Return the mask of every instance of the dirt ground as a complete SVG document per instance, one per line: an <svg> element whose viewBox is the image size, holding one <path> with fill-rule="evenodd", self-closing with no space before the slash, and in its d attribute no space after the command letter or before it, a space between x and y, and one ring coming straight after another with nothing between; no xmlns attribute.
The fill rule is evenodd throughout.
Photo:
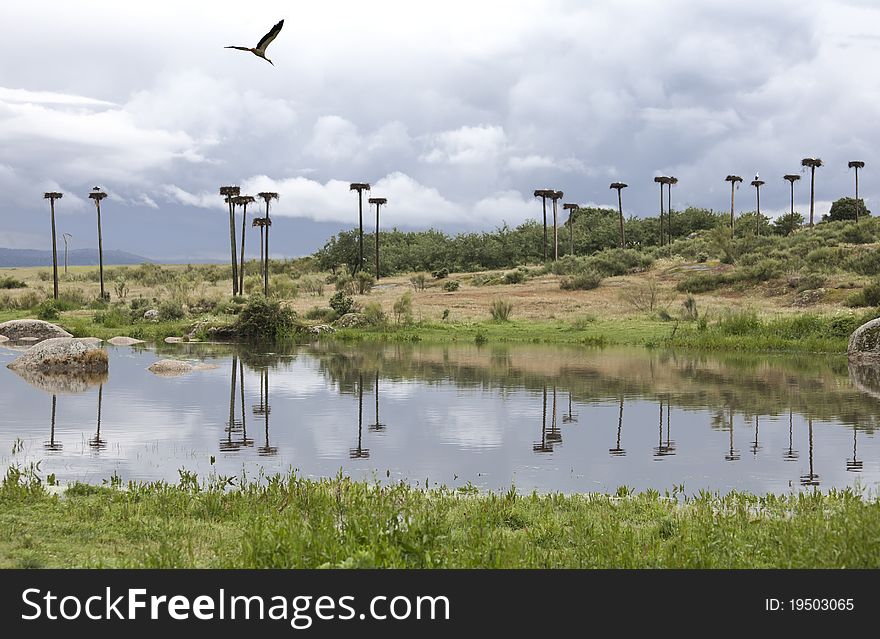
<svg viewBox="0 0 880 639"><path fill-rule="evenodd" d="M605 278L597 289L586 291L564 291L559 287L561 277L553 275L533 276L518 284L473 285L474 273L452 274L446 279L434 280L429 277L425 290L415 290L410 281L410 274L380 279L369 295L354 295L359 305L377 301L390 316L394 302L407 292L412 292L414 319L419 320L439 320L448 308L450 321L489 320L489 306L494 299L505 299L513 304L512 319L537 320L573 320L586 317L609 319L657 314L664 310L675 317L681 313L686 295L675 290L676 282L696 272L712 272L731 268L717 263L695 264L676 259L657 261L649 271L631 275ZM846 310L843 302L853 289L864 284L855 276L830 276L824 288L812 299L807 299L784 279L768 283L743 285L695 295L698 313L711 315L728 310L746 310L768 315L804 312L832 313ZM0 268L0 279L7 276L26 281L28 288L0 291L0 295L19 296L35 290L50 296L52 289L51 268ZM316 296L300 291L297 298L286 300L300 315L315 307L326 307L335 290L333 284L327 284L322 295ZM214 284L203 282L195 284L186 293L189 298L228 298L232 282L222 280ZM171 291L166 287L147 288L129 279L127 297L170 297ZM98 282L70 281L62 277L61 290L78 289L89 299L98 298ZM449 280L459 281L459 290L447 293L442 286ZM70 267L70 277L86 271L94 271L96 267ZM114 282L107 280L104 286L115 300ZM183 265L165 268L184 269ZM503 275L503 271L488 272Z"/></svg>

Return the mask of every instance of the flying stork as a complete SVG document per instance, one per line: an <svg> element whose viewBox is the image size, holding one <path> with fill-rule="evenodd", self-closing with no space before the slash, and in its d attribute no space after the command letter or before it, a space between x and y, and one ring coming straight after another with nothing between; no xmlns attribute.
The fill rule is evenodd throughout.
<svg viewBox="0 0 880 639"><path fill-rule="evenodd" d="M265 60L274 66L274 64L265 54L267 48L279 34L285 21L283 19L276 23L272 28L259 42L257 46L253 48L238 46L227 46L223 48L228 48L251 52L257 56Z"/></svg>

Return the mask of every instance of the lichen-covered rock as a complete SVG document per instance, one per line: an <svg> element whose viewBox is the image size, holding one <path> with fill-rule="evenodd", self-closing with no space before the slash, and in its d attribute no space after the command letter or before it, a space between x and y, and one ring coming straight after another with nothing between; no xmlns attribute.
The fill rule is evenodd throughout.
<svg viewBox="0 0 880 639"><path fill-rule="evenodd" d="M171 376L182 375L190 372L194 370L194 366L189 362L178 360L165 359L156 362L149 367L148 370L158 375Z"/></svg>
<svg viewBox="0 0 880 639"><path fill-rule="evenodd" d="M47 339L30 348L7 366L14 370L30 370L55 373L94 372L99 373L108 371L108 359L107 352L86 340L67 337Z"/></svg>
<svg viewBox="0 0 880 639"><path fill-rule="evenodd" d="M4 335L0 334L0 343L4 342L9 341L9 338Z"/></svg>
<svg viewBox="0 0 880 639"><path fill-rule="evenodd" d="M880 363L880 318L869 321L856 329L852 334L849 340L847 352L850 358L858 360L876 360Z"/></svg>
<svg viewBox="0 0 880 639"><path fill-rule="evenodd" d="M141 340L125 336L117 336L108 340L108 343L114 346L129 346L137 344L144 343L144 340Z"/></svg>
<svg viewBox="0 0 880 639"><path fill-rule="evenodd" d="M348 313L342 316L334 322L334 326L338 328L354 328L368 325L370 322L363 314L351 312L353 313Z"/></svg>
<svg viewBox="0 0 880 639"><path fill-rule="evenodd" d="M309 334L316 335L327 334L331 334L335 332L334 327L326 324L320 325L312 326L307 329Z"/></svg>
<svg viewBox="0 0 880 639"><path fill-rule="evenodd" d="M24 338L35 338L38 340L43 340L55 338L72 337L72 335L57 325L41 320L26 319L22 320L11 320L0 324L0 335L4 335L10 340L21 340Z"/></svg>
<svg viewBox="0 0 880 639"><path fill-rule="evenodd" d="M176 344L181 343L184 341L182 337L169 336L164 339L164 342L168 344Z"/></svg>
<svg viewBox="0 0 880 639"><path fill-rule="evenodd" d="M156 309L149 309L144 312L143 319L149 321L158 321L159 317L159 311Z"/></svg>

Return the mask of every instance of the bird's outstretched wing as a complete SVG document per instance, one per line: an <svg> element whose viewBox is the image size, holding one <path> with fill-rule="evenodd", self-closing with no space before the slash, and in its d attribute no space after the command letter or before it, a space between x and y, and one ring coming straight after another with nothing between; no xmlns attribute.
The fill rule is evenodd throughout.
<svg viewBox="0 0 880 639"><path fill-rule="evenodd" d="M283 19L276 23L272 28L259 42L256 49L264 52L269 45L277 36L280 32L284 23Z"/></svg>
<svg viewBox="0 0 880 639"><path fill-rule="evenodd" d="M250 49L246 47L238 46L227 46L223 48L229 48L246 51L250 51Z"/></svg>

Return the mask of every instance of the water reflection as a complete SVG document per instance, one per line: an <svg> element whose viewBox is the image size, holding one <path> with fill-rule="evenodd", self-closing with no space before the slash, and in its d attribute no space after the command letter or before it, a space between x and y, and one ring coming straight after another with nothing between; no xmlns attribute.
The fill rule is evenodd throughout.
<svg viewBox="0 0 880 639"><path fill-rule="evenodd" d="M675 444L671 439L671 404L667 399L666 406L666 439L665 444L663 439L664 405L663 398L659 403L659 439L658 446L654 448L654 458L659 461L668 456L675 455Z"/></svg>
<svg viewBox="0 0 880 639"><path fill-rule="evenodd" d="M621 457L626 455L626 450L621 447L621 438L623 421L624 405L624 399L622 396L619 401L619 408L616 443L614 448L609 449L609 453L612 455Z"/></svg>
<svg viewBox="0 0 880 639"><path fill-rule="evenodd" d="M44 442L44 449L47 451L60 451L63 447L61 443L56 441L55 436L56 417L57 407L57 396L53 393L51 404L50 433L50 437L48 441Z"/></svg>
<svg viewBox="0 0 880 639"><path fill-rule="evenodd" d="M260 371L260 395L259 404L252 406L253 414L258 417L263 417L264 425L264 445L258 448L259 455L269 457L277 455L278 449L270 444L269 431L269 418L271 411L269 400L269 368L262 368Z"/></svg>
<svg viewBox="0 0 880 639"><path fill-rule="evenodd" d="M787 461L793 461L797 460L799 456L799 452L793 449L793 411L789 410L789 442L788 449L783 454L783 459Z"/></svg>
<svg viewBox="0 0 880 639"><path fill-rule="evenodd" d="M807 474L801 476L800 481L803 486L819 486L819 475L814 472L814 456L813 433L813 420L811 416L808 420L808 431L809 453L809 469Z"/></svg>
<svg viewBox="0 0 880 639"><path fill-rule="evenodd" d="M19 436L31 439L63 469L89 467L102 478L119 468L146 479L171 476L221 452L217 469L234 472L250 466L281 472L293 466L316 477L344 472L384 475L386 469L400 477L461 478L503 487L513 481L523 488L582 490L624 484L663 488L687 480L705 482L689 488L817 487L835 487L880 481L880 438L876 438L880 406L870 387L879 376L841 361L688 354L640 351L496 346L490 349L450 346L440 348L404 344L367 346L315 345L269 353L227 346L190 344L160 350L190 359L215 362L220 368L173 379L154 378L143 373L157 352L141 349L111 349L112 387L105 376L86 378L21 375L27 384L0 383L0 449ZM271 416L296 417L297 429L270 430ZM38 402L21 397L28 384L46 395ZM45 442L45 399L52 397L49 436ZM793 439L803 433L808 439L802 460ZM83 447L61 444L73 434ZM671 417L676 416L676 440L672 440ZM627 417L627 441L623 440L624 412ZM747 446L746 460L737 446ZM721 456L731 464L715 464Z"/></svg>
<svg viewBox="0 0 880 639"><path fill-rule="evenodd" d="M101 418L103 394L103 384L101 384L98 391L96 429L95 437L91 438L88 443L91 448L96 451L100 451L106 447L107 442L101 438Z"/></svg>

